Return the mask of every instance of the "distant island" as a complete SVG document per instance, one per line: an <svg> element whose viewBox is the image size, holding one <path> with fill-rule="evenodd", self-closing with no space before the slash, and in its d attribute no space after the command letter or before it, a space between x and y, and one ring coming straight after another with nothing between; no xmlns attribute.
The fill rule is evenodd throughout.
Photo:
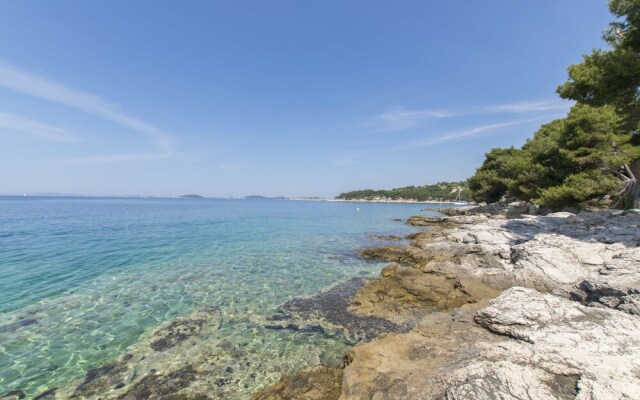
<svg viewBox="0 0 640 400"><path fill-rule="evenodd" d="M197 194L184 194L186 195L182 195L178 197L180 198L197 199L202 199L206 198Z"/></svg>
<svg viewBox="0 0 640 400"><path fill-rule="evenodd" d="M458 200L461 201L471 201L471 193L468 188L467 183L463 182L440 182L432 185L416 186L410 186L385 190L379 190L365 189L342 193L335 198L338 200L356 200L379 201L417 201L421 202L434 201L442 201L449 202Z"/></svg>

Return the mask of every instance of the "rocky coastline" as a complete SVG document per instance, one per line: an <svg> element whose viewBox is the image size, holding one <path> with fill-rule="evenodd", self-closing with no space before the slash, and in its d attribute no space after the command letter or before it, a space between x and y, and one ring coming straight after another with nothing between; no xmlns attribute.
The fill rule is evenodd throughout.
<svg viewBox="0 0 640 400"><path fill-rule="evenodd" d="M443 217L412 217L406 223L424 229L407 237L411 242L406 246L383 246L363 250L360 256L390 262L378 278L364 283L350 298L343 312L387 322L374 338L365 337L349 350L341 368L323 366L283 377L280 383L255 395L254 399L525 399L640 399L640 213L636 210L537 214L535 207L525 204L513 204L507 207L484 207L449 209ZM329 325L336 332L335 322L326 318L327 311L316 309L311 315L289 315L290 322L300 318L321 329ZM359 327L342 325L346 332Z"/></svg>
<svg viewBox="0 0 640 400"><path fill-rule="evenodd" d="M308 370L284 375L278 383L253 394L253 400L476 399L640 399L640 214L637 210L539 214L539 210L527 204L514 204L502 207L470 207L441 210L445 217L410 217L405 223L420 229L404 238L392 237L397 243L361 250L360 257L390 262L376 279L352 279L316 296L287 300L272 316L255 318L251 322L257 329L288 330L332 336L351 344L342 364L325 363ZM224 385L234 385L234 374L243 369L241 349L220 349L206 344L220 327L223 318L217 307L203 307L184 317L163 324L114 362L88 372L85 378L66 387L41 393L37 398L170 399L225 398ZM22 393L9 393L3 399L20 399Z"/></svg>

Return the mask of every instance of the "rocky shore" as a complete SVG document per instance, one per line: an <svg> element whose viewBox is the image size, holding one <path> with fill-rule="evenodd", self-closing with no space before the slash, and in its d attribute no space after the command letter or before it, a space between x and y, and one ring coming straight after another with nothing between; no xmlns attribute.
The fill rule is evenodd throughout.
<svg viewBox="0 0 640 400"><path fill-rule="evenodd" d="M640 213L636 210L533 215L538 211L527 204L502 207L445 209L445 217L412 217L405 222L420 229L404 238L392 237L399 244L363 249L360 257L390 262L377 279L352 279L314 297L292 299L281 305L273 315L251 320L256 329L287 330L335 337L354 345L345 355L343 364L329 363L282 377L279 383L253 394L254 400L477 399L640 399ZM84 379L64 388L44 392L37 398L170 399L227 398L224 386L237 384L244 367L242 350L212 347L207 340L219 330L223 317L216 307L204 307L189 315L160 326L118 360L87 373ZM2 398L22 399L20 392Z"/></svg>
<svg viewBox="0 0 640 400"><path fill-rule="evenodd" d="M425 229L408 237L409 246L385 246L362 250L361 257L390 261L379 278L364 283L349 299L349 305L340 304L340 313L349 313L362 322L348 326L326 316L337 311L315 307L312 313L297 308L295 313L283 311L279 326L298 325L303 320L319 329L344 330L346 337L362 328L363 321L375 321L381 328L374 339L366 336L347 353L343 368L322 367L284 377L279 384L254 395L257 399L640 399L640 215L637 210L527 215L537 210L527 205L513 205L507 208L450 209L446 217L412 217L406 223Z"/></svg>

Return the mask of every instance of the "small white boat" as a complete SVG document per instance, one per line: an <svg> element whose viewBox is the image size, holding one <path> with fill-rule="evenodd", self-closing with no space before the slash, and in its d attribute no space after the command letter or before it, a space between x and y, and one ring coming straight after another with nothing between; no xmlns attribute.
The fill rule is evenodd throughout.
<svg viewBox="0 0 640 400"><path fill-rule="evenodd" d="M457 195L455 200L454 201L454 205L467 205L468 203L464 201L461 200L461 191L462 189L459 185L457 188Z"/></svg>

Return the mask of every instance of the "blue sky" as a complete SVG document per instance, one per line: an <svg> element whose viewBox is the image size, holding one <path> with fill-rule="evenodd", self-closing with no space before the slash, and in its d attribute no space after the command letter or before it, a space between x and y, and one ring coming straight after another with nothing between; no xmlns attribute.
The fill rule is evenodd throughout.
<svg viewBox="0 0 640 400"><path fill-rule="evenodd" d="M566 66L581 61L581 55L603 45L600 36L611 18L604 0L479 1L107 1L0 1L0 193L56 192L101 195L175 195L197 193L210 196L281 195L333 196L343 191L366 188L385 188L467 179L492 147L520 146L541 124L564 115L571 104L559 99L554 89L566 79Z"/></svg>

